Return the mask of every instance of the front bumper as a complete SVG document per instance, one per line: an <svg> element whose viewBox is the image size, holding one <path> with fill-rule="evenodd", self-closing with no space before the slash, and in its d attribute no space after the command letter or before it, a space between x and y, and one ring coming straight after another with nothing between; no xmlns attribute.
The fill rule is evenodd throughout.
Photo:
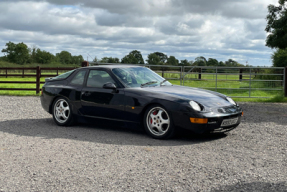
<svg viewBox="0 0 287 192"><path fill-rule="evenodd" d="M227 132L235 128L240 124L242 116L242 112L241 108L237 108L239 109L234 113L224 113L226 114L220 113L216 113L212 112L208 113L203 113L199 115L201 116L196 116L193 114L188 112L184 113L178 113L173 115L174 122L175 126L185 129L187 129L199 134L207 133L212 132L216 133L221 132ZM191 117L200 118L208 118L208 123L204 124L191 123L190 119ZM222 127L222 122L226 119L233 119L238 117L238 121L234 124L227 126Z"/></svg>

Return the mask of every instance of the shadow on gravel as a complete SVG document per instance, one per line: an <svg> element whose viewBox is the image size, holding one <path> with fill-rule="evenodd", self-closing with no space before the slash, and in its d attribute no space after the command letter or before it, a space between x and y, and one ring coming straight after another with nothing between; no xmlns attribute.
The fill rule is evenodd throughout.
<svg viewBox="0 0 287 192"><path fill-rule="evenodd" d="M210 191L215 192L242 192L246 191L259 192L286 192L287 190L287 184L286 182L274 183L256 182L252 182L254 183L244 183L226 186L223 186L218 189L214 189Z"/></svg>
<svg viewBox="0 0 287 192"><path fill-rule="evenodd" d="M96 125L86 124L79 124L75 126L69 127L65 127L57 126L54 122L52 118L47 118L45 119L26 119L12 120L4 121L0 122L0 131L6 133L13 134L21 136L40 137L44 139L57 139L55 138L69 139L99 143L107 144L124 145L149 146L167 146L188 145L205 142L208 142L226 137L226 134L216 135L196 135L191 132L187 131L181 131L175 138L168 140L158 140L150 138L145 132L138 127L136 128L128 128L117 125L110 123L100 123Z"/></svg>

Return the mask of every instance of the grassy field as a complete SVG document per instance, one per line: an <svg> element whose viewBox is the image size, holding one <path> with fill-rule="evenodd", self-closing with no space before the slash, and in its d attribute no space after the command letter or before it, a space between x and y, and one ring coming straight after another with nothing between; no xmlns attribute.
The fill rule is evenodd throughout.
<svg viewBox="0 0 287 192"><path fill-rule="evenodd" d="M243 81L238 81L240 75L234 75L218 74L217 76L212 74L202 74L201 79L203 80L198 80L198 74L189 74L185 76L184 85L186 86L202 88L222 93L234 98L234 100L239 101L248 101L271 102L287 102L287 101L283 96L282 86L282 82L262 81L254 81L257 80L255 76L251 76L251 82L249 81L250 75L243 75ZM36 91L7 91L1 90L0 95L5 95L28 96L37 96ZM36 88L36 84L6 84L0 83L0 88ZM36 77L27 77L23 78L19 77L11 77L7 78L3 77L0 77L0 81L36 81ZM165 72L164 75L165 78L179 78L179 74ZM75 67L75 65L40 65L43 67ZM180 80L168 80L173 84L180 85ZM50 71L44 71L41 73L52 74L56 74L56 72ZM8 71L9 75L11 73L15 74L16 73L21 74L21 71ZM269 98L235 98L238 97L250 97L267 97ZM25 74L35 74L35 71L31 71L29 72L25 72ZM254 90L257 89L262 89L278 89L280 90ZM33 67L37 66L36 64L32 65L33 64L24 67ZM45 78L41 78L41 81L45 81ZM22 67L18 65L16 66L10 66L13 67ZM0 73L4 74L4 71L0 71ZM157 74L162 75L162 72ZM215 82L217 77L217 83ZM0 65L1 68L1 62Z"/></svg>

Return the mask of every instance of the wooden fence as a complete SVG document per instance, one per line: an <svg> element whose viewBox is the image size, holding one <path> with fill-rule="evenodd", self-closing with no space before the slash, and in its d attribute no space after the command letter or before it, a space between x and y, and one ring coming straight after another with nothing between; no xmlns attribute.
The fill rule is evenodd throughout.
<svg viewBox="0 0 287 192"><path fill-rule="evenodd" d="M36 84L36 88L0 88L0 90L6 90L13 91L17 90L24 91L36 91L36 94L40 93L41 90L40 85L45 83L44 81L40 81L41 77L54 77L59 75L59 71L63 71L72 70L76 68L70 67L59 67L51 68L36 66L38 67L31 68L33 67L26 68L10 67L0 68L0 77L7 77L5 78L12 77L23 77L21 78L28 77L35 77L36 81L0 81L0 84ZM56 71L56 74L42 74L42 71ZM14 71L14 73L7 73L10 71ZM32 71L37 71L32 73L31 75L31 70ZM16 74L15 71L19 71ZM30 72L28 75L26 72Z"/></svg>

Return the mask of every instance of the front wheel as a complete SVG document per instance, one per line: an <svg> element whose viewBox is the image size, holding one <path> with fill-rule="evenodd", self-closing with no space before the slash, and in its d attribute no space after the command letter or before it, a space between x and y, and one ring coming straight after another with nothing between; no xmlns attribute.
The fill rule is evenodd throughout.
<svg viewBox="0 0 287 192"><path fill-rule="evenodd" d="M146 132L152 137L156 139L166 139L171 138L174 134L175 131L172 120L170 116L166 110L162 107L158 105L153 105L148 108L145 113L144 118L144 127Z"/></svg>
<svg viewBox="0 0 287 192"><path fill-rule="evenodd" d="M74 122L72 115L71 108L68 101L64 98L61 97L56 99L53 104L53 118L56 124L62 126L68 126L73 124Z"/></svg>

